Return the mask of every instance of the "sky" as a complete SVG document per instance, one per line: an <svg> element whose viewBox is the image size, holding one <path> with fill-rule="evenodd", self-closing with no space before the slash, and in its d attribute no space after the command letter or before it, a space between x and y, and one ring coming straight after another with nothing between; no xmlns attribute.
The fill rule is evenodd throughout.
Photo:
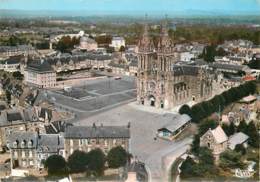
<svg viewBox="0 0 260 182"><path fill-rule="evenodd" d="M0 0L0 9L8 9L31 10L48 10L71 11L78 11L101 12L142 12L156 12L175 13L184 11L189 12L190 10L199 11L216 12L223 13L238 12L250 14L256 13L256 12L260 14L260 0Z"/></svg>

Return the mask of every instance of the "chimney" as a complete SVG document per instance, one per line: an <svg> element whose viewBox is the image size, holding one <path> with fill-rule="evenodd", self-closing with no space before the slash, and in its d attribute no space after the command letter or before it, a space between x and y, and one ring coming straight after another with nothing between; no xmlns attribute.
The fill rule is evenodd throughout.
<svg viewBox="0 0 260 182"><path fill-rule="evenodd" d="M57 138L58 140L58 145L60 145L60 139L59 134Z"/></svg>
<svg viewBox="0 0 260 182"><path fill-rule="evenodd" d="M96 124L94 122L92 127L95 129L96 129Z"/></svg>
<svg viewBox="0 0 260 182"><path fill-rule="evenodd" d="M127 128L129 129L131 127L131 123L129 122L128 121Z"/></svg>

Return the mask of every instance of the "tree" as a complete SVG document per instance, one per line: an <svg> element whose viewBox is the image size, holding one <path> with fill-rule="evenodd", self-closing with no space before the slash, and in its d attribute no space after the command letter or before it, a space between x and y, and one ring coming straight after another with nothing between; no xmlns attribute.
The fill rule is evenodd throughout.
<svg viewBox="0 0 260 182"><path fill-rule="evenodd" d="M91 150L88 154L87 152L87 157L88 169L92 174L97 175L99 176L103 174L104 170L105 160L105 156L103 152L101 151L103 150L97 149L93 149L95 150Z"/></svg>
<svg viewBox="0 0 260 182"><path fill-rule="evenodd" d="M108 164L110 168L118 168L126 165L128 157L128 155L124 148L120 146L116 147L115 147L110 150L107 156L107 158Z"/></svg>
<svg viewBox="0 0 260 182"><path fill-rule="evenodd" d="M251 121L248 125L246 132L245 132L249 137L248 143L252 146L257 148L258 146L259 148L259 135L256 127L253 121Z"/></svg>
<svg viewBox="0 0 260 182"><path fill-rule="evenodd" d="M190 107L189 106L185 104L186 105L184 105L179 109L179 113L182 114L186 114L190 116L192 116Z"/></svg>
<svg viewBox="0 0 260 182"><path fill-rule="evenodd" d="M214 158L211 150L206 147L200 147L199 151L199 155L198 158L199 156L199 161L201 164L214 165Z"/></svg>
<svg viewBox="0 0 260 182"><path fill-rule="evenodd" d="M224 169L235 168L242 168L244 165L241 160L241 156L243 155L235 151L229 150L228 150L224 152L220 155L220 161L219 166Z"/></svg>
<svg viewBox="0 0 260 182"><path fill-rule="evenodd" d="M205 133L211 128L212 130L216 128L218 125L218 123L214 120L203 120L199 125L199 135L201 136Z"/></svg>
<svg viewBox="0 0 260 182"><path fill-rule="evenodd" d="M240 122L238 126L237 131L240 132L247 133L247 125L245 121L244 120L240 121Z"/></svg>
<svg viewBox="0 0 260 182"><path fill-rule="evenodd" d="M215 61L214 57L216 56L216 46L214 45L209 45L211 46L206 46L203 51L202 55L199 57L203 58L206 62L213 62Z"/></svg>
<svg viewBox="0 0 260 182"><path fill-rule="evenodd" d="M242 145L244 144L237 144L235 147L235 151L238 152L239 152L243 155L247 154L246 153L246 150L244 146Z"/></svg>
<svg viewBox="0 0 260 182"><path fill-rule="evenodd" d="M187 178L194 177L195 173L194 175L194 168L196 164L193 159L188 156L185 161L184 160L180 167L181 172L180 175L181 178Z"/></svg>
<svg viewBox="0 0 260 182"><path fill-rule="evenodd" d="M200 135L196 134L196 136L195 134L191 145L191 152L195 154L196 155L200 154L199 153L200 139Z"/></svg>
<svg viewBox="0 0 260 182"><path fill-rule="evenodd" d="M11 95L10 91L6 90L6 95L7 103L10 104L11 102Z"/></svg>
<svg viewBox="0 0 260 182"><path fill-rule="evenodd" d="M67 165L65 159L60 155L52 155L48 157L44 164L44 166L47 170L48 171L48 175L65 175L67 172Z"/></svg>
<svg viewBox="0 0 260 182"><path fill-rule="evenodd" d="M125 51L125 47L123 46L121 46L119 50L119 52L124 52Z"/></svg>
<svg viewBox="0 0 260 182"><path fill-rule="evenodd" d="M221 126L224 131L227 135L228 136L230 136L234 134L235 130L235 126L233 122L232 121L229 125L225 123L224 122Z"/></svg>
<svg viewBox="0 0 260 182"><path fill-rule="evenodd" d="M18 80L23 80L23 76L20 71L15 71L17 72L13 72L13 77Z"/></svg>
<svg viewBox="0 0 260 182"><path fill-rule="evenodd" d="M68 161L68 166L71 173L75 173L84 172L87 170L87 155L86 153L82 151L77 150L75 151L74 151L72 155L69 156Z"/></svg>
<svg viewBox="0 0 260 182"><path fill-rule="evenodd" d="M236 128L234 122L231 122L229 126L229 136L233 135L235 132Z"/></svg>

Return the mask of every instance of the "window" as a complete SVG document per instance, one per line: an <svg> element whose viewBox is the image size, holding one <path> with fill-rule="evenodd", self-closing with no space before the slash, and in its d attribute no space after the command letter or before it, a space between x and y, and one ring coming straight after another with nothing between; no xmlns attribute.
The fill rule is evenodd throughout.
<svg viewBox="0 0 260 182"><path fill-rule="evenodd" d="M70 146L73 146L73 140L70 140Z"/></svg>
<svg viewBox="0 0 260 182"><path fill-rule="evenodd" d="M14 151L14 157L17 158L18 156L18 155L17 151Z"/></svg>
<svg viewBox="0 0 260 182"><path fill-rule="evenodd" d="M29 151L29 157L31 158L33 156L32 151Z"/></svg>
<svg viewBox="0 0 260 182"><path fill-rule="evenodd" d="M28 147L31 148L33 144L33 141L31 139L28 143Z"/></svg>
<svg viewBox="0 0 260 182"><path fill-rule="evenodd" d="M25 155L25 151L22 151L22 156L24 159Z"/></svg>

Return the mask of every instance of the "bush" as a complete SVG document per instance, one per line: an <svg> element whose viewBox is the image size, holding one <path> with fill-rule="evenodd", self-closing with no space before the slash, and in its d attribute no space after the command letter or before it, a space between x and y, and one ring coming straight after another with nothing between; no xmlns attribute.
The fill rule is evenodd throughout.
<svg viewBox="0 0 260 182"><path fill-rule="evenodd" d="M116 147L115 147L110 150L107 156L107 158L108 164L110 168L118 168L126 165L128 157L128 155L124 148L123 148L120 146Z"/></svg>
<svg viewBox="0 0 260 182"><path fill-rule="evenodd" d="M101 151L103 150L97 149L93 149L95 150L91 150L88 154L87 152L87 159L88 169L90 172L91 173L98 176L102 175L104 171L105 165L104 167L105 163L105 154Z"/></svg>
<svg viewBox="0 0 260 182"><path fill-rule="evenodd" d="M60 176L68 174L67 173L67 165L65 160L62 156L58 155L52 155L48 157L44 164L44 166L47 170L48 171L48 175L56 175Z"/></svg>
<svg viewBox="0 0 260 182"><path fill-rule="evenodd" d="M190 116L192 115L191 110L189 106L185 104L186 105L184 105L179 109L179 113L182 114L186 114Z"/></svg>
<svg viewBox="0 0 260 182"><path fill-rule="evenodd" d="M246 153L246 150L244 146L242 145L244 144L237 144L235 147L235 151L238 152L239 152L243 155L247 154Z"/></svg>
<svg viewBox="0 0 260 182"><path fill-rule="evenodd" d="M71 173L75 173L84 172L87 170L87 153L86 153L82 151L77 150L73 152L73 154L69 156L68 161L68 166Z"/></svg>
<svg viewBox="0 0 260 182"><path fill-rule="evenodd" d="M219 166L224 169L235 168L242 168L244 165L241 160L241 156L243 155L235 151L229 150L228 150L224 152L220 155L220 161Z"/></svg>

